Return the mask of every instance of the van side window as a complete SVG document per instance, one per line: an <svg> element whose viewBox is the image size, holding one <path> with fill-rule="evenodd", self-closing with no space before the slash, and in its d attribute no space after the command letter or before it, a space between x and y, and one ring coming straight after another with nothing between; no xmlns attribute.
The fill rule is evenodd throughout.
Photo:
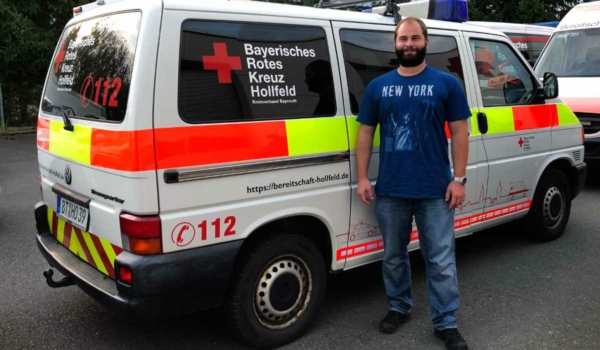
<svg viewBox="0 0 600 350"><path fill-rule="evenodd" d="M529 35L530 49L531 56L531 60L535 63L539 57L542 51L549 39L549 36L535 35Z"/></svg>
<svg viewBox="0 0 600 350"><path fill-rule="evenodd" d="M394 32L387 32L356 30L345 30L340 30L347 79L352 113L357 116L364 91L371 80L398 67L399 63L394 48ZM449 73L458 78L464 90L464 79L462 67L456 40L452 37L447 36L429 35L430 42L426 58L427 65Z"/></svg>
<svg viewBox="0 0 600 350"><path fill-rule="evenodd" d="M525 67L511 48L505 43L492 41L471 39L470 43L475 63L479 85L482 95L484 107L526 104L533 100L535 89L532 76Z"/></svg>
<svg viewBox="0 0 600 350"><path fill-rule="evenodd" d="M178 89L178 108L181 119L189 123L209 123L332 116L336 114L335 92L326 37L323 28L249 23L241 23L188 20L182 24Z"/></svg>

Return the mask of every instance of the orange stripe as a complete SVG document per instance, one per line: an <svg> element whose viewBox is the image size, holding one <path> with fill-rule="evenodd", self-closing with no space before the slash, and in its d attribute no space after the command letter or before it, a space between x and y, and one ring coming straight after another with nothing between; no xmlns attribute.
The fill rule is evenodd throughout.
<svg viewBox="0 0 600 350"><path fill-rule="evenodd" d="M37 147L39 147L45 150L49 150L49 136L50 120L38 117L37 124Z"/></svg>
<svg viewBox="0 0 600 350"><path fill-rule="evenodd" d="M595 98L566 97L561 97L561 99L573 112L586 113L591 113L600 114L600 105Z"/></svg>
<svg viewBox="0 0 600 350"><path fill-rule="evenodd" d="M556 105L552 104L552 105L527 106L521 107L513 107L513 114L515 131L531 130L534 129L550 127L553 119L553 114L557 114ZM558 120L558 116L556 116L556 120Z"/></svg>
<svg viewBox="0 0 600 350"><path fill-rule="evenodd" d="M64 234L63 245L68 248L70 249L71 238L72 230L73 226L70 223L66 222L65 223L64 230Z"/></svg>
<svg viewBox="0 0 600 350"><path fill-rule="evenodd" d="M256 159L288 156L287 134L285 122L281 121L263 122L232 124L206 125L201 126L155 129L156 151L157 164L159 169L194 166L251 160Z"/></svg>
<svg viewBox="0 0 600 350"><path fill-rule="evenodd" d="M114 279L115 278L115 274L114 269L101 243L98 237L90 233L90 237L91 237L95 247L106 269L110 277Z"/></svg>
<svg viewBox="0 0 600 350"><path fill-rule="evenodd" d="M98 129L93 129L92 131L90 159L91 165L110 169L135 172L140 171L155 170L155 165L154 146L153 133L152 129L136 131L117 131Z"/></svg>
<svg viewBox="0 0 600 350"><path fill-rule="evenodd" d="M81 248L82 248L87 259L87 262L95 268L98 269L96 265L92 255L85 241L80 229L74 227L75 234L76 234L80 244Z"/></svg>
<svg viewBox="0 0 600 350"><path fill-rule="evenodd" d="M526 210L530 208L533 201L530 200L518 203L479 214L472 215L472 216L455 220L455 229L458 229L469 226L474 223L492 220ZM336 253L337 262L338 261L384 250L383 239L378 240L338 249ZM418 240L418 230L412 230L410 242Z"/></svg>

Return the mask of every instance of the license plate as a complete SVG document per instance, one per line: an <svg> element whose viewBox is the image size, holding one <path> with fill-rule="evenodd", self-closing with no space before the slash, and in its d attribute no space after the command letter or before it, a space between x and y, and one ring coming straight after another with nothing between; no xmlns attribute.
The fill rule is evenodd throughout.
<svg viewBox="0 0 600 350"><path fill-rule="evenodd" d="M57 212L59 216L66 220L73 225L87 232L88 227L89 217L89 209L85 207L66 199L59 196L58 199L58 208Z"/></svg>

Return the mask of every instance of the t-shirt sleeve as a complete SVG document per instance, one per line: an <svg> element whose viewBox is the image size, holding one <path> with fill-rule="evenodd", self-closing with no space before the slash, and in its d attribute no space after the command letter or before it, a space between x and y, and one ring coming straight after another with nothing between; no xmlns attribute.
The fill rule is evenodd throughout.
<svg viewBox="0 0 600 350"><path fill-rule="evenodd" d="M464 90L462 86L456 78L451 76L448 80L448 84L449 88L448 93L448 99L446 107L447 112L446 117L448 122L453 122L466 119L471 117L471 112Z"/></svg>
<svg viewBox="0 0 600 350"><path fill-rule="evenodd" d="M367 86L363 95L361 103L359 110L357 121L362 124L370 126L376 127L378 123L377 112L377 104L373 94L375 82L371 81Z"/></svg>

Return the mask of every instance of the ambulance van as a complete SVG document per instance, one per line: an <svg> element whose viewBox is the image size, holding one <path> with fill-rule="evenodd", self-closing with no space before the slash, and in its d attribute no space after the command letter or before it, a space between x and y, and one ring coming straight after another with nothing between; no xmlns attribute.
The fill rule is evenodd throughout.
<svg viewBox="0 0 600 350"><path fill-rule="evenodd" d="M357 115L365 88L371 80L399 66L394 48L395 18L381 15L250 1L192 0L104 0L86 8L78 7L58 41L41 98L37 132L37 143L42 200L35 206L38 248L52 268L43 272L48 286L58 288L75 285L113 311L140 321L221 306L230 332L253 347L272 348L300 338L312 323L324 299L327 276L381 260L384 246L372 206L364 205L357 196L356 156ZM509 221L522 220L525 233L543 242L561 237L569 220L571 204L585 182L587 168L583 160L582 127L574 113L556 97L560 87L554 74L547 73L542 83L505 35L493 29L430 19L427 64L459 79L472 109L465 203L456 210L456 236L465 236ZM380 138L376 135L369 175L374 184L377 179ZM418 232L414 229L409 250L419 249Z"/></svg>
<svg viewBox="0 0 600 350"><path fill-rule="evenodd" d="M575 113L583 126L585 133L585 161L591 165L600 166L600 91L598 87L600 83L600 3L595 2L576 5L562 20L556 29L555 33L543 51L535 67L536 72L541 78L546 71L551 71L556 74L560 83L559 96Z"/></svg>

